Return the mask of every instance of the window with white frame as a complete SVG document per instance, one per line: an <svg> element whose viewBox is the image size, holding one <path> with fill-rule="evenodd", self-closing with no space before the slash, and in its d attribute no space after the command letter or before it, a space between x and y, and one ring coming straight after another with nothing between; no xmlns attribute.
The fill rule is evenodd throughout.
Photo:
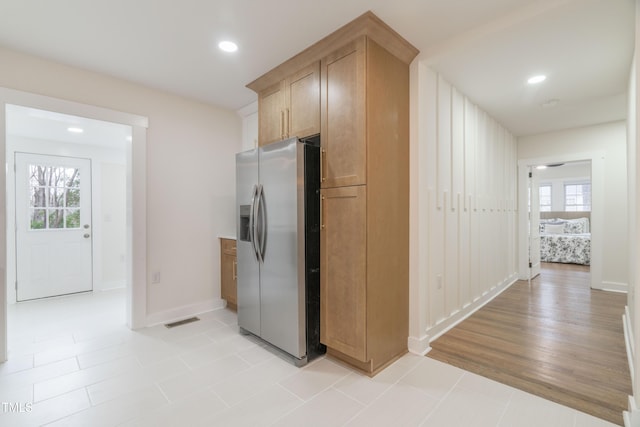
<svg viewBox="0 0 640 427"><path fill-rule="evenodd" d="M591 211L591 183L573 183L564 185L565 195L565 211Z"/></svg>
<svg viewBox="0 0 640 427"><path fill-rule="evenodd" d="M541 212L547 212L551 211L552 201L552 188L551 184L544 184L539 186L539 208Z"/></svg>

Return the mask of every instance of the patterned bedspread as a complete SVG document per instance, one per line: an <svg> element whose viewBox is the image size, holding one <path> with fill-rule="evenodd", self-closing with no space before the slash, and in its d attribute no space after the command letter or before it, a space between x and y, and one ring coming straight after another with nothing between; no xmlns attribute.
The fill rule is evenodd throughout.
<svg viewBox="0 0 640 427"><path fill-rule="evenodd" d="M590 233L583 233L579 234L541 234L541 262L551 262L568 263L590 265Z"/></svg>

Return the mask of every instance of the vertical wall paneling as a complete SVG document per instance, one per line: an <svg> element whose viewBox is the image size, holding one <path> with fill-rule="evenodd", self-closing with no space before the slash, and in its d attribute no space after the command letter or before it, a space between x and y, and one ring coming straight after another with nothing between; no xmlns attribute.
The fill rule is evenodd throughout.
<svg viewBox="0 0 640 427"><path fill-rule="evenodd" d="M454 310L458 310L465 305L468 298L465 291L467 287L466 283L463 279L465 278L466 266L462 255L464 251L462 244L463 226L465 215L463 211L464 183L465 176L464 163L464 99L457 89L453 88L452 93L452 104L451 113L452 121L451 130L452 134L451 169L452 193L454 204L454 221L452 221L452 227L454 227L456 240L454 245L455 255L455 262L453 265L453 275L455 279L455 303Z"/></svg>
<svg viewBox="0 0 640 427"><path fill-rule="evenodd" d="M442 278L438 278L442 283L444 302L443 312L445 318L450 316L457 308L457 285L456 280L457 266L456 253L457 227L452 176L452 103L453 89L451 85L439 76L438 85L438 159L439 195L443 201L443 217L444 221L441 225L445 235L441 242L444 259L444 269Z"/></svg>
<svg viewBox="0 0 640 427"><path fill-rule="evenodd" d="M467 151L469 152L467 166L469 168L467 176L470 181L467 186L469 205L468 209L469 225L468 255L469 261L469 275L470 279L469 290L469 302L472 303L476 300L479 293L478 280L478 270L479 261L478 257L477 218L477 203L478 177L476 165L478 164L478 141L477 110L474 104L465 99L465 110Z"/></svg>
<svg viewBox="0 0 640 427"><path fill-rule="evenodd" d="M427 66L420 61L414 61L410 66L410 121L411 125L410 146L410 222L411 232L409 237L410 241L410 281L409 314L410 318L408 348L416 354L425 354L429 349L429 338L425 332L430 319L428 279L428 245L428 224L427 215L430 210L428 203L428 194L426 190L430 168L423 165L429 165L427 145L420 142L421 136L426 135L427 131L433 127L427 118L436 116L428 110L433 107L429 102L429 84L435 84L435 75L427 73ZM419 120L420 112L425 112L425 120Z"/></svg>
<svg viewBox="0 0 640 427"><path fill-rule="evenodd" d="M434 325L444 318L444 311L443 272L444 259L442 247L444 239L443 224L443 210L441 204L439 170L439 145L438 140L439 124L438 120L439 102L438 98L439 88L438 75L428 70L426 80L428 94L425 103L426 121L428 125L424 133L427 151L427 174L426 189L428 193L427 228L428 249L427 253L428 279L427 283L428 289L428 300L429 314L428 325Z"/></svg>
<svg viewBox="0 0 640 427"><path fill-rule="evenodd" d="M637 286L640 281L640 266L638 262L640 223L637 204L640 199L640 174L638 170L640 163L640 151L638 147L639 132L638 127L640 122L639 93L640 68L637 63L640 53L640 8L636 7L636 39L634 56L631 66L631 73L629 85L627 125L627 144L629 211L629 253L629 289L628 302L629 318L626 327L629 343L631 373L633 373L632 382L634 392L633 403L630 407L629 421L627 425L632 425L640 420L640 394L638 390L640 386L640 353L639 349L640 331L640 313L638 312L640 304L640 297Z"/></svg>
<svg viewBox="0 0 640 427"><path fill-rule="evenodd" d="M461 218L460 223L460 238L459 242L460 246L461 296L461 307L464 308L470 305L472 301L471 259L470 228L471 208L471 190L473 187L474 154L473 137L475 132L472 128L472 121L469 112L469 102L459 93L462 103L462 116L463 128L462 133L463 155L463 187L462 191L463 203L460 213Z"/></svg>
<svg viewBox="0 0 640 427"><path fill-rule="evenodd" d="M421 323L427 325L424 335L433 339L461 320L515 281L517 275L515 202L517 177L515 140L511 134L490 116L475 105L441 76L426 67L418 67L419 97L414 117L419 121L417 139L426 156L418 167L427 169L424 176L411 185L418 185L418 192L425 194L428 201L418 220L426 223L426 259L419 259L420 264L427 266L426 279L415 286L427 287L428 310L419 314Z"/></svg>

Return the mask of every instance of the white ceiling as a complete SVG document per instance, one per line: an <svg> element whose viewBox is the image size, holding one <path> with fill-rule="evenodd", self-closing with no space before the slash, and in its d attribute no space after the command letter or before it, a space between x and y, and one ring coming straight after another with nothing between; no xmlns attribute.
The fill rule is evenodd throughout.
<svg viewBox="0 0 640 427"><path fill-rule="evenodd" d="M114 150L124 150L131 140L132 127L129 126L81 117L14 105L7 105L6 113L7 133L9 135L40 139L44 140L97 146ZM81 133L70 132L69 128L81 128Z"/></svg>
<svg viewBox="0 0 640 427"><path fill-rule="evenodd" d="M325 0L321 1L301 0L111 0L102 2L81 0L0 0L0 45L75 66L116 76L234 110L253 102L257 96L244 85L369 9L421 50L420 57L518 136L626 118L626 90L634 44L634 0ZM235 40L241 49L235 54L225 54L215 47L221 39ZM524 81L532 74L542 72L549 76L541 86L527 87ZM551 99L558 99L556 107L544 108L540 105Z"/></svg>

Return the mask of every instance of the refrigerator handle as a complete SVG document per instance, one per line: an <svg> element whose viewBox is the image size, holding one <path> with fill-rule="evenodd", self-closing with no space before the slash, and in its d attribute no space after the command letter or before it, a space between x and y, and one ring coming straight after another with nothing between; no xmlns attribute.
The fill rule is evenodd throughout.
<svg viewBox="0 0 640 427"><path fill-rule="evenodd" d="M256 260L260 261L259 260L256 243L256 237L255 228L257 221L255 220L258 186L254 185L253 187L251 201L251 205L249 217L249 236Z"/></svg>
<svg viewBox="0 0 640 427"><path fill-rule="evenodd" d="M264 191L261 184L259 189L258 206L258 215L260 219L258 245L260 258L264 264L265 257L266 252L267 230L267 224L266 205Z"/></svg>
<svg viewBox="0 0 640 427"><path fill-rule="evenodd" d="M262 232L263 234L262 226L264 222L263 216L262 201L262 193L263 189L262 185L258 184L256 188L255 198L253 206L254 212L254 218L252 232L254 250L256 255L258 262L263 263L262 249L260 241L262 241Z"/></svg>

